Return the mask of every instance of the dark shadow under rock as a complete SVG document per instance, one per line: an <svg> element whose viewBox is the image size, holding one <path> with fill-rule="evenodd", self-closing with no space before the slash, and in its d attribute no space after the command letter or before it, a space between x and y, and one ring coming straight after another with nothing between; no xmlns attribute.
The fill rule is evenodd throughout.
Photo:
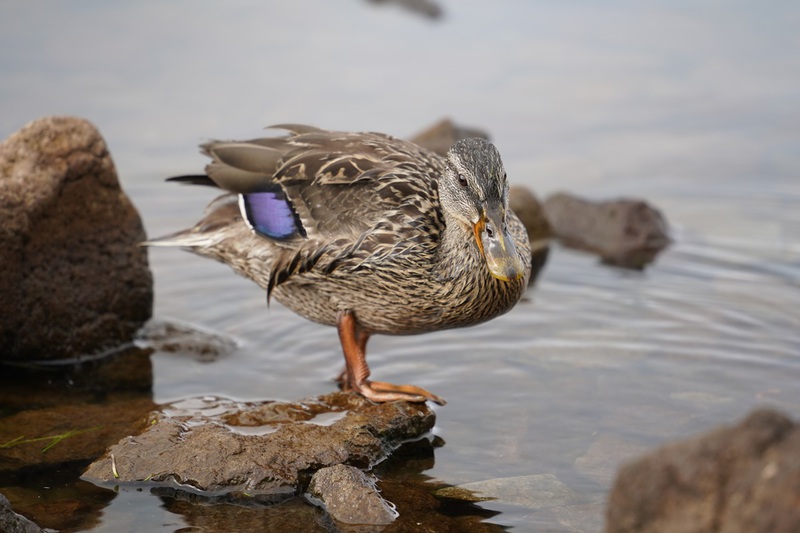
<svg viewBox="0 0 800 533"><path fill-rule="evenodd" d="M0 416L7 416L21 411L69 405L98 404L145 397L150 399L153 381L153 371L150 357L152 350L128 346L99 356L32 362L10 361L0 361Z"/></svg>
<svg viewBox="0 0 800 533"><path fill-rule="evenodd" d="M606 531L610 533L637 532L682 532L686 533L716 531L730 533L760 532L787 533L800 531L800 507L797 502L800 491L800 426L778 412L763 409L753 413L736 426L720 428L700 437L667 445L653 453L624 466L619 472L608 502Z"/></svg>
<svg viewBox="0 0 800 533"><path fill-rule="evenodd" d="M333 393L326 396L296 403L244 403L208 398L179 402L152 414L148 427L140 434L126 438L110 448L105 455L90 465L82 477L97 484L131 482L172 487L215 500L251 502L262 499L267 503L274 502L276 497L304 492L313 473L321 468L343 463L366 469L387 457L390 452L404 441L422 436L433 427L435 415L426 405L397 402L375 405L353 393Z"/></svg>
<svg viewBox="0 0 800 533"><path fill-rule="evenodd" d="M0 283L0 359L19 360L58 359L96 353L132 340L134 334L151 315L153 298L152 281L145 250L138 245L146 237L139 214L121 188L106 144L94 126L82 119L71 117L46 117L29 124L0 144Z"/></svg>
<svg viewBox="0 0 800 533"><path fill-rule="evenodd" d="M184 531L190 532L199 531L212 533L233 531L250 532L292 532L315 533L331 533L331 529L321 525L324 521L323 513L308 504L302 498L291 498L277 504L268 506L252 506L225 504L221 505L199 505L178 492L168 495L161 495L164 507L170 512L183 517L188 526Z"/></svg>
<svg viewBox="0 0 800 533"><path fill-rule="evenodd" d="M545 213L556 237L566 246L598 254L605 263L625 268L642 269L654 259L671 241L668 235L666 220L660 212L642 200L628 199L620 199L601 202L592 202L564 193L558 193L547 198L544 203Z"/></svg>

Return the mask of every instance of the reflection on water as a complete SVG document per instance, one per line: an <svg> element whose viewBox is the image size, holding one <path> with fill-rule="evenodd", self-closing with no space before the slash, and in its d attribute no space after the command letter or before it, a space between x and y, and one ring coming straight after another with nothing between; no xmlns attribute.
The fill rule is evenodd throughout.
<svg viewBox="0 0 800 533"><path fill-rule="evenodd" d="M509 6L482 2L442 3L447 16L436 24L389 9L368 9L366 2L319 2L307 4L138 4L53 5L43 10L19 2L0 5L0 45L21 52L1 57L0 132L5 136L33 118L50 113L73 113L92 119L107 138L125 186L142 213L150 235L161 235L193 224L213 193L165 185L163 176L198 170L204 162L193 146L208 136L240 138L259 134L258 126L287 121L409 135L444 115L488 130L498 142L511 180L545 194L559 188L598 198L622 195L643 197L661 209L671 224L675 244L642 274L605 267L589 256L556 247L536 287L514 311L484 326L415 337L374 337L369 363L377 380L416 383L445 397L434 433L447 441L417 467L387 466L384 496L399 504L420 478L435 487L493 480L505 487L522 477L560 484L568 496L543 511L519 502L445 503L453 515L483 516L488 524L584 531L601 529L605 495L618 464L652 446L739 418L755 406L772 405L800 417L800 290L800 189L795 179L800 157L795 127L800 119L800 55L795 35L800 9L794 2L776 2L768 9L749 3L657 2L646 5L530 2ZM210 361L162 351L152 355L155 402L214 394L239 400L300 398L328 392L342 363L335 330L308 323L276 304L267 309L263 292L225 267L177 250L155 250L150 255L156 282L156 313L231 335L239 347ZM204 507L135 490L120 492L98 518L68 526L78 530L175 530L188 525L216 530ZM227 519L246 528L252 510L232 509Z"/></svg>

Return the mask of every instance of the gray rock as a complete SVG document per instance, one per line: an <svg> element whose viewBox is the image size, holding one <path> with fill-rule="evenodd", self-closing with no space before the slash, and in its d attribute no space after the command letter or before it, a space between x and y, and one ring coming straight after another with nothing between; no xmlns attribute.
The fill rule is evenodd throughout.
<svg viewBox="0 0 800 533"><path fill-rule="evenodd" d="M525 187L512 186L509 193L509 201L511 209L520 219L524 225L528 234L531 247L532 264L529 285L533 285L545 264L548 256L553 233L540 202L532 192Z"/></svg>
<svg viewBox="0 0 800 533"><path fill-rule="evenodd" d="M146 238L137 210L122 191L105 143L96 129L88 121L70 117L48 117L32 122L0 144L0 276L0 358L15 360L56 359L95 353L132 340L134 333L152 315L152 281L145 250L137 244Z"/></svg>
<svg viewBox="0 0 800 533"><path fill-rule="evenodd" d="M394 4L406 9L410 12L420 15L433 20L440 19L443 15L443 10L439 4L430 0L366 0L370 3L375 4Z"/></svg>
<svg viewBox="0 0 800 533"><path fill-rule="evenodd" d="M0 494L0 532L7 533L43 533L42 529L34 523L13 511L8 500L4 495Z"/></svg>
<svg viewBox="0 0 800 533"><path fill-rule="evenodd" d="M87 468L82 478L95 483L146 482L175 487L181 490L200 491L209 497L218 498L274 501L275 497L303 492L312 474L321 468L343 463L367 469L382 460L403 441L421 436L433 427L435 415L426 405L397 402L375 405L353 393L334 393L316 399L293 403L243 403L211 398L180 402L151 415L151 422L142 433L123 439Z"/></svg>
<svg viewBox="0 0 800 533"><path fill-rule="evenodd" d="M136 333L136 345L140 347L168 353L180 353L192 356L199 362L210 362L231 354L238 348L239 344L235 339L224 334L201 328L197 326L172 320L153 319L148 322Z"/></svg>
<svg viewBox="0 0 800 533"><path fill-rule="evenodd" d="M667 224L662 214L644 201L631 199L621 199L602 202L592 202L564 193L559 193L546 198L544 205L545 213L556 236L563 245L595 253L606 263L625 268L641 269L654 260L658 253L671 243L667 230Z"/></svg>
<svg viewBox="0 0 800 533"><path fill-rule="evenodd" d="M449 119L443 119L408 139L419 145L440 155L444 156L453 144L460 140L467 138L478 137L489 140L488 134L481 130L459 126L454 123Z"/></svg>
<svg viewBox="0 0 800 533"><path fill-rule="evenodd" d="M340 464L318 470L312 478L308 491L313 503L319 502L336 522L353 525L386 525L392 523L398 515L394 507L381 497L375 485L375 479L354 467Z"/></svg>
<svg viewBox="0 0 800 533"><path fill-rule="evenodd" d="M655 452L625 466L619 472L608 503L606 531L610 533L635 532L706 532L711 531L729 533L765 531L780 533L800 531L800 507L797 502L800 491L800 426L776 411L762 410L751 414L737 426L720 428L697 438L667 445Z"/></svg>

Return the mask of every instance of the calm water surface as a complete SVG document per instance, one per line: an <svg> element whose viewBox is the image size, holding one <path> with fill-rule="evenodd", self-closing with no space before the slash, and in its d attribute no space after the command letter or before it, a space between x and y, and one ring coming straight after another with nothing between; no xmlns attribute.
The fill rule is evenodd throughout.
<svg viewBox="0 0 800 533"><path fill-rule="evenodd" d="M141 212L150 236L192 225L213 193L163 184L165 175L198 171L205 162L194 147L204 139L259 136L261 126L281 122L306 122L337 129L369 129L407 137L443 116L488 130L499 146L512 182L530 187L542 197L561 188L590 198L640 196L660 208L669 220L675 244L643 273L600 266L593 257L556 247L537 287L510 313L484 326L415 337L375 337L370 346L370 364L377 379L418 384L447 398L434 431L446 441L424 475L442 483L457 484L520 476L551 475L572 494L564 509L538 509L523 498L481 504L497 514L488 521L521 531L601 529L604 501L617 465L650 447L738 419L756 406L774 406L800 418L800 134L800 42L797 38L800 8L796 2L605 2L443 2L444 17L434 21L395 6L376 7L364 1L299 2L6 3L0 7L0 132L4 137L32 119L49 114L75 114L92 120L106 137L125 188ZM215 394L237 399L294 399L328 392L342 363L335 330L304 321L275 303L267 309L263 292L225 267L177 250L152 250L150 258L156 285L156 314L235 336L242 348L210 364L161 352L153 355L155 402ZM156 497L133 490L111 499L94 531L175 531L188 524Z"/></svg>

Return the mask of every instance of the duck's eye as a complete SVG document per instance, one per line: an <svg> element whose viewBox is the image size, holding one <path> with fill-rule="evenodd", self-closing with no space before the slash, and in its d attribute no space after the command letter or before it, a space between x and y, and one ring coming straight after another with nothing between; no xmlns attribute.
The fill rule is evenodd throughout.
<svg viewBox="0 0 800 533"><path fill-rule="evenodd" d="M467 180L463 174L458 174L457 178L458 178L459 185L465 188L466 188L468 184Z"/></svg>

